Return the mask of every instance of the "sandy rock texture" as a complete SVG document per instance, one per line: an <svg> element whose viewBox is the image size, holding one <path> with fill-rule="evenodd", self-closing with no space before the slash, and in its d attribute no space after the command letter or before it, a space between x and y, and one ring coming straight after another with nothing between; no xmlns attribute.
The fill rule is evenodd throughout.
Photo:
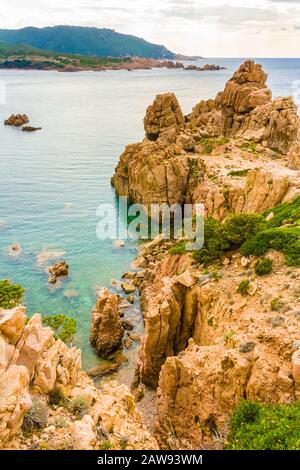
<svg viewBox="0 0 300 470"><path fill-rule="evenodd" d="M145 334L140 356L139 372L142 382L157 389L157 399L156 436L161 446L167 448L220 448L225 435L228 416L240 399L245 398L271 403L289 403L299 398L299 300L300 276L297 269L287 267L281 254L271 251L268 256L273 259L273 272L264 278L256 276L253 269L255 258L243 258L236 253L220 267L217 277L194 265L189 255L167 255L160 261L152 262L144 272L143 281L140 286L141 294L141 304L145 320ZM250 278L251 288L245 297L237 292L238 283L246 276ZM271 305L272 299L279 299L278 308Z"/></svg>
<svg viewBox="0 0 300 470"><path fill-rule="evenodd" d="M118 296L109 293L108 289L103 288L99 290L96 305L92 313L90 332L90 340L91 344L96 350L99 355L103 357L108 357L113 352L120 348L124 332L121 321L119 311Z"/></svg>
<svg viewBox="0 0 300 470"><path fill-rule="evenodd" d="M113 382L106 385L101 389L96 388L93 381L81 369L81 352L75 348L68 348L61 340L56 340L51 329L42 325L42 319L39 314L33 315L25 325L25 307L19 306L11 310L0 310L0 448L23 449L97 449L105 448L120 449L158 449L157 442L149 433L143 423L140 413L136 411L134 399L127 387ZM36 407L37 401L43 403L43 415L47 421L39 429L23 431L22 424L28 413L35 413L35 419L41 419L41 412ZM58 403L52 403L54 396Z"/></svg>

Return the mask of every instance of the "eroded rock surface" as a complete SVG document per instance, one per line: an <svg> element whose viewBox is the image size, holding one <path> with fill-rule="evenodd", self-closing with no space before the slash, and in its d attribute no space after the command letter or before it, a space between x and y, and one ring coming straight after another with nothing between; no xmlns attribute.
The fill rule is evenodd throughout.
<svg viewBox="0 0 300 470"><path fill-rule="evenodd" d="M252 61L246 61L226 84L224 91L219 93L216 98L201 102L194 107L192 113L184 119L177 100L174 94L159 95L148 109L144 120L145 130L145 139L140 143L128 145L121 156L112 181L119 195L129 196L134 202L145 204L150 212L150 204L161 203L204 203L207 214L222 219L231 212L256 212L258 204L255 194L260 193L260 199L263 203L263 209L291 200L295 191L299 191L298 150L297 136L299 125L296 106L292 97L272 99L272 94L266 85L267 76L260 66ZM236 178L237 172L244 172L244 177Z"/></svg>
<svg viewBox="0 0 300 470"><path fill-rule="evenodd" d="M157 400L156 435L161 446L167 448L219 448L226 434L229 414L242 398L269 403L290 403L299 397L299 329L298 302L300 277L297 268L288 268L279 252L270 252L268 256L273 259L273 271L269 276L253 278L252 271L256 258L243 258L237 253L225 261L218 272L218 277L205 273L203 268L193 265L189 255L166 255L161 261L151 262L145 271L141 286L141 304L145 321L145 334L141 349L139 371L142 382L157 389ZM245 265L251 278L251 288L246 298L236 291ZM271 307L271 300L280 298L279 309Z"/></svg>
<svg viewBox="0 0 300 470"><path fill-rule="evenodd" d="M124 332L119 313L118 299L116 295L110 294L106 288L101 288L98 294L96 305L92 313L90 332L90 340L91 344L96 350L99 355L103 357L108 357L113 352L120 348Z"/></svg>
<svg viewBox="0 0 300 470"><path fill-rule="evenodd" d="M62 262L49 266L48 270L49 274L49 277L48 282L51 284L55 284L60 277L67 276L69 272L69 266L67 262L66 261L62 261Z"/></svg>
<svg viewBox="0 0 300 470"><path fill-rule="evenodd" d="M12 114L9 118L4 121L4 125L13 126L18 127L29 122L29 119L27 115L26 114L20 115L22 114Z"/></svg>
<svg viewBox="0 0 300 470"><path fill-rule="evenodd" d="M0 448L23 449L83 449L88 450L105 448L120 449L158 449L157 443L144 426L140 413L136 410L134 399L126 386L112 382L99 389L81 368L80 351L75 348L68 348L61 340L56 340L51 329L42 326L41 316L36 314L25 324L25 308L20 306L10 310L1 310L0 333ZM43 402L46 409L43 426L38 429L28 429L26 433L21 430L25 414L32 410L37 402ZM35 420L41 419L41 411L34 410ZM54 399L56 406L52 407Z"/></svg>

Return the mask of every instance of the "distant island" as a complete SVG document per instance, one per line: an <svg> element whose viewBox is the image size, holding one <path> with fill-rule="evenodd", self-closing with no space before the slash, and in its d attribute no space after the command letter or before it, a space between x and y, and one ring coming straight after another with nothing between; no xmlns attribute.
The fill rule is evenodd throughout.
<svg viewBox="0 0 300 470"><path fill-rule="evenodd" d="M0 29L0 42L16 45L27 45L37 49L57 52L61 54L68 54L107 58L134 57L139 57L151 59L170 60L187 60L197 58L180 55L170 51L164 46L151 43L143 39L132 35L122 34L110 29L104 28L71 26L56 26L43 28L29 27L18 29Z"/></svg>

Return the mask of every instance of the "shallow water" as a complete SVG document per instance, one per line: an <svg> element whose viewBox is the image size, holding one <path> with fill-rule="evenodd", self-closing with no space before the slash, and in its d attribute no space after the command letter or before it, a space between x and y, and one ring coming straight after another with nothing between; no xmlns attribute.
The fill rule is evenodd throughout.
<svg viewBox="0 0 300 470"><path fill-rule="evenodd" d="M42 126L42 130L35 133L26 133L14 128L0 126L0 278L8 278L23 285L26 290L25 302L29 313L40 312L44 314L64 313L77 319L79 332L78 344L82 348L84 367L91 367L98 362L89 345L88 338L90 314L95 301L98 286L109 286L111 278L120 278L123 271L128 270L135 255L134 243L127 243L125 249L113 249L111 242L98 240L96 236L96 210L99 204L105 202L116 204L115 194L109 183L120 154L126 144L140 140L143 136L143 118L145 110L157 93L172 91L176 93L184 112L188 113L199 100L214 97L243 59L210 59L198 63L216 63L226 66L228 70L201 73L181 70L113 71L99 73L87 72L73 74L52 72L26 71L0 71L0 79L6 84L6 104L0 104L0 122L13 113L26 113L31 117L30 125ZM300 59L260 59L269 75L269 84L272 88L275 96L292 94L298 91L296 81L300 79ZM48 288L45 268L48 262L37 262L37 256L44 250L60 251L70 264L70 277L62 281L57 288ZM22 249L21 256L14 258L7 256L7 247L13 243L19 243ZM136 305L134 314L138 332L142 330L142 320ZM127 381L124 373L120 379Z"/></svg>

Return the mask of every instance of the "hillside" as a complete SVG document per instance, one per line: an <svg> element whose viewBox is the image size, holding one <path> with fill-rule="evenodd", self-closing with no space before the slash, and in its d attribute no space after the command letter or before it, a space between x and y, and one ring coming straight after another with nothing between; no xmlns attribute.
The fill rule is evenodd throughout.
<svg viewBox="0 0 300 470"><path fill-rule="evenodd" d="M91 70L100 70L108 68L124 68L133 67L133 61L130 57L124 58L113 58L97 57L81 56L69 54L58 54L60 53L39 49L25 45L16 45L0 42L0 69L27 69L50 70L68 71Z"/></svg>
<svg viewBox="0 0 300 470"><path fill-rule="evenodd" d="M77 54L89 56L106 57L113 57L136 56L148 58L165 59L171 59L175 58L175 54L163 46L150 43L141 38L116 32L113 30L104 28L69 26L55 26L42 28L28 27L21 29L12 30L4 29L0 29L0 41L12 44L25 44L40 49L53 51L66 54Z"/></svg>

